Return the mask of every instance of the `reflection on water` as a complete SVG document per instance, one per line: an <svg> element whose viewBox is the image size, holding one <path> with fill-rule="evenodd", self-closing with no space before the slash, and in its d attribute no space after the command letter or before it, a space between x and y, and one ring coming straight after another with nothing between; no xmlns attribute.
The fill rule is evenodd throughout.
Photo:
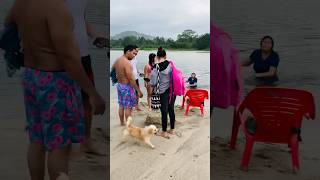
<svg viewBox="0 0 320 180"><path fill-rule="evenodd" d="M213 12L215 23L231 35L236 46L239 50L241 59L247 58L255 48L258 48L260 39L265 35L269 35L273 37L275 41L275 49L279 54L280 58L279 71L279 86L292 87L306 89L312 91L316 97L320 96L319 64L320 60L320 22L318 19L320 12L318 7L320 7L320 1L316 0L301 1L299 0L281 1L277 0L259 1L247 0L234 1L216 0ZM242 68L245 80L245 89L253 87L250 80L253 72L252 68Z"/></svg>

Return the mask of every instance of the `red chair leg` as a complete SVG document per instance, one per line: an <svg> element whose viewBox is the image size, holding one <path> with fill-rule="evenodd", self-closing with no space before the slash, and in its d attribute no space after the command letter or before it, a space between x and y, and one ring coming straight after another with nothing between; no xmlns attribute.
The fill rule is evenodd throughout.
<svg viewBox="0 0 320 180"><path fill-rule="evenodd" d="M236 110L234 110L233 124L232 129L231 135L230 146L231 149L235 149L237 138L238 133L240 124L241 124L240 119L236 114Z"/></svg>
<svg viewBox="0 0 320 180"><path fill-rule="evenodd" d="M187 104L185 115L188 116L188 114L190 106L191 105Z"/></svg>
<svg viewBox="0 0 320 180"><path fill-rule="evenodd" d="M201 116L204 117L204 106L202 104L200 108L201 112Z"/></svg>
<svg viewBox="0 0 320 180"><path fill-rule="evenodd" d="M291 137L290 145L291 149L291 153L292 159L293 170L294 172L298 172L299 168L300 170L299 154L299 144L298 140L297 135L295 135Z"/></svg>
<svg viewBox="0 0 320 180"><path fill-rule="evenodd" d="M252 151L254 143L254 136L248 135L246 135L246 143L245 148L242 159L241 166L242 170L248 171L248 167Z"/></svg>
<svg viewBox="0 0 320 180"><path fill-rule="evenodd" d="M183 99L181 109L184 109L185 99L185 97L183 97Z"/></svg>

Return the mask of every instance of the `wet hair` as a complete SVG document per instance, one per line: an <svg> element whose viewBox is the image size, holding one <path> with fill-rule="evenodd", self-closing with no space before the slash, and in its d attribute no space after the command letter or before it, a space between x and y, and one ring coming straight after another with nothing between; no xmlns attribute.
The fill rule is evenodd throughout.
<svg viewBox="0 0 320 180"><path fill-rule="evenodd" d="M272 44L271 49L271 51L273 51L274 43L274 41L272 37L270 36L265 36L261 39L260 43L260 47L262 47L262 44L265 39L270 39Z"/></svg>
<svg viewBox="0 0 320 180"><path fill-rule="evenodd" d="M161 58L166 57L166 51L161 47L159 47L157 52L157 56Z"/></svg>
<svg viewBox="0 0 320 180"><path fill-rule="evenodd" d="M149 55L149 62L148 62L151 67L153 66L156 55L157 54L151 53Z"/></svg>
<svg viewBox="0 0 320 180"><path fill-rule="evenodd" d="M128 51L132 51L138 48L138 46L134 45L127 45L126 47L125 45L124 52L125 53Z"/></svg>

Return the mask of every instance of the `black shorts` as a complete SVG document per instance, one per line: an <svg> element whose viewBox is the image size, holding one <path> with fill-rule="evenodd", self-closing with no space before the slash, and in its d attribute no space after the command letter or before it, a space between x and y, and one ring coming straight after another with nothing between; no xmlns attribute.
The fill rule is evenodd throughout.
<svg viewBox="0 0 320 180"><path fill-rule="evenodd" d="M94 80L94 76L91 63L91 59L89 55L87 56L85 56L81 58L81 61L84 69L89 79L92 83L94 85L95 85ZM82 90L81 89L82 100L84 101L88 100L89 96Z"/></svg>

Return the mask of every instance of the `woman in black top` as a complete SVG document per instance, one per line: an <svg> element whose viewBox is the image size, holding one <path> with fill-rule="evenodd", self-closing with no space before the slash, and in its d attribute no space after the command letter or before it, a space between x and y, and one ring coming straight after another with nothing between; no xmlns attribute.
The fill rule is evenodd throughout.
<svg viewBox="0 0 320 180"><path fill-rule="evenodd" d="M256 49L250 56L250 58L243 62L241 66L249 66L253 63L253 68L255 72L255 76L257 81L259 84L257 85L270 85L274 84L274 82L278 81L277 69L279 64L279 58L278 53L273 50L274 44L273 38L269 36L266 36L261 39L260 44L260 49Z"/></svg>

